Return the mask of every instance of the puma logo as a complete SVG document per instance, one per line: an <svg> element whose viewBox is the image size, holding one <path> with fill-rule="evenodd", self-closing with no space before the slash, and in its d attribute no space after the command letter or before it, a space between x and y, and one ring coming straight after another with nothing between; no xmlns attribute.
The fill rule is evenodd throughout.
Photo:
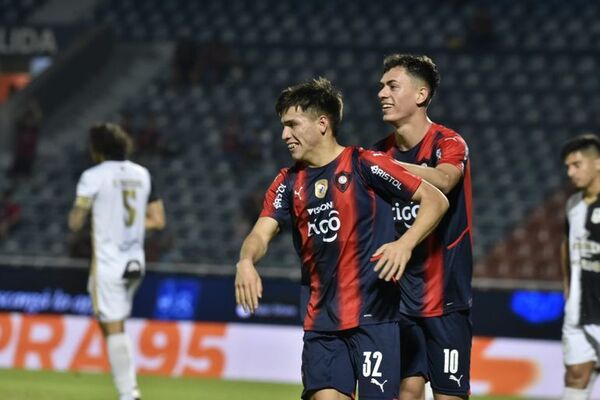
<svg viewBox="0 0 600 400"><path fill-rule="evenodd" d="M382 383L378 382L375 378L371 378L370 383L374 384L380 387L380 388L383 394L384 393L384 389L383 387L387 380L386 380Z"/></svg>
<svg viewBox="0 0 600 400"><path fill-rule="evenodd" d="M463 376L462 374L459 378L457 378L453 375L450 375L449 379L452 380L456 381L459 388L460 386L461 388L461 382L460 382Z"/></svg>
<svg viewBox="0 0 600 400"><path fill-rule="evenodd" d="M303 186L302 186L298 189L300 190L294 190L294 195L297 197L301 200L302 200L302 196Z"/></svg>

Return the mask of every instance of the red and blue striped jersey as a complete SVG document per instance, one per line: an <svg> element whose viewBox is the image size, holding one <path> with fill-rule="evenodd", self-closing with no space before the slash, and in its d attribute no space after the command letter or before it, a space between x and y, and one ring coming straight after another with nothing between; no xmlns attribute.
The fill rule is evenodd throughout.
<svg viewBox="0 0 600 400"><path fill-rule="evenodd" d="M461 170L463 175L460 181L447 195L450 205L449 209L434 232L415 249L403 276L400 280L401 292L401 312L408 315L427 317L438 316L454 311L471 308L472 298L471 282L473 265L472 248L472 203L470 161L467 144L459 134L445 126L433 123L421 142L410 150L402 151L397 148L394 133L374 145L375 150L382 151L400 161L432 167L445 163L453 165ZM393 201L393 217L398 235L402 235L412 224L418 211L419 203L398 199Z"/></svg>
<svg viewBox="0 0 600 400"><path fill-rule="evenodd" d="M409 202L422 180L411 174L392 158L384 154L355 147L346 147L336 159L321 168L310 168L300 162L290 168L282 169L266 193L261 217L272 217L281 224L291 222L295 249L300 257L302 267L301 296L304 330L339 331L363 325L399 320L399 291L396 283L381 280L373 269L376 263L371 257L380 246L395 239L394 225L389 222L393 216L390 203L395 197Z"/></svg>

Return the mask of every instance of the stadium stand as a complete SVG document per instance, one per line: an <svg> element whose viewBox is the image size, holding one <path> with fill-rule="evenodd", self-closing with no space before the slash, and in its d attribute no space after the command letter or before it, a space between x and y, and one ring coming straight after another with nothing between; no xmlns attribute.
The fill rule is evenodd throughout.
<svg viewBox="0 0 600 400"><path fill-rule="evenodd" d="M565 139L582 131L598 129L600 101L599 59L595 55L600 45L600 4L581 0L536 2L407 1L353 2L310 0L298 3L263 0L204 1L110 0L100 3L95 14L96 22L111 24L121 43L143 45L168 42L175 48L184 39L192 43L194 58L190 83L178 84L174 78L173 53L160 53L159 68L124 99L94 116L119 121L122 111L134 116L135 127L149 116L155 117L163 146L156 154L139 157L156 175L173 229L174 247L167 260L210 263L231 263L235 259L242 235L240 200L256 189L264 190L278 169L288 164L287 150L279 143L280 127L272 105L280 90L290 84L319 75L332 79L346 94L345 118L340 131L344 142L369 145L391 130L382 123L376 95L382 56L392 52L415 52L429 54L441 68L442 85L431 107L431 118L459 131L469 143L473 165L476 276L557 279L558 259L546 256L558 247L559 226L541 215L546 199L558 201L554 193L563 189L564 171L556 153ZM74 184L82 163L73 163L72 154L85 154L75 132L52 144L57 148L19 192L25 216L22 226L10 239L0 243L1 254L66 254L66 245L56 238L67 237L65 216L73 196ZM288 236L276 241L264 264L286 267L297 265ZM44 132L46 144L58 135L58 122ZM528 256L527 268L520 262L508 262L507 254ZM70 116L82 111L86 103L71 105Z"/></svg>
<svg viewBox="0 0 600 400"><path fill-rule="evenodd" d="M14 25L19 24L26 20L28 16L30 16L34 10L40 7L44 2L44 0L2 0L0 3L0 21L6 25Z"/></svg>

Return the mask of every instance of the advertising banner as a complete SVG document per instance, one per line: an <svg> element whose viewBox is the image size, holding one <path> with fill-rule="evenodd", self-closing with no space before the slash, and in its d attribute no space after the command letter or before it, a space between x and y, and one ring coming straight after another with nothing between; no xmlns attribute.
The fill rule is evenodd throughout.
<svg viewBox="0 0 600 400"><path fill-rule="evenodd" d="M300 327L259 324L178 322L132 319L127 324L127 332L131 336L139 373L152 375L213 377L225 379L299 383L303 332ZM0 313L0 368L16 368L57 370L108 371L107 355L100 332L95 321L86 316L28 315L13 313ZM515 395L527 397L558 397L562 390L563 373L561 345L559 341L476 337L473 344L471 386L474 395ZM600 389L594 392L600 396Z"/></svg>

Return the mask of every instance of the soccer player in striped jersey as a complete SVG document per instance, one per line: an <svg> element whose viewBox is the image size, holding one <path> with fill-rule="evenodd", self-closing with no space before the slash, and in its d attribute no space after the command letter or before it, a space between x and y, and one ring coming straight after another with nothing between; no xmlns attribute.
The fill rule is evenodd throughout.
<svg viewBox="0 0 600 400"><path fill-rule="evenodd" d="M92 218L92 241L93 255L88 287L92 300L95 315L98 320L106 342L114 382L121 400L132 400L140 398L130 340L124 332L124 320L130 315L133 297L145 272L144 235L146 229L162 229L166 225L163 205L152 184L151 177L147 169L126 159L131 147L131 140L122 128L115 124L103 123L91 127L89 134L91 155L97 165L84 171L78 183L75 203L69 215L69 228L75 232L81 230L91 210Z"/></svg>
<svg viewBox="0 0 600 400"><path fill-rule="evenodd" d="M303 398L317 400L352 399L357 385L361 398L390 400L396 398L400 384L398 307L399 293L396 281L400 277L414 247L433 230L448 206L446 197L432 185L409 173L393 159L382 153L351 146L343 147L336 140L337 127L341 120L343 104L341 95L328 80L321 78L285 89L278 98L276 109L283 125L282 136L295 163L292 167L281 170L268 189L260 216L242 246L236 274L236 302L254 313L262 295L262 283L254 265L265 255L269 243L283 224L291 221L295 248L301 260L302 269L301 298L305 334L302 358ZM392 198L420 201L421 207L412 227L396 241L390 203Z"/></svg>
<svg viewBox="0 0 600 400"><path fill-rule="evenodd" d="M426 380L430 382L436 399L468 398L470 389L469 377L472 334L470 318L472 266L471 179L468 147L460 135L447 127L433 122L427 117L427 109L439 83L439 72L432 60L425 56L395 54L384 58L379 95L384 121L392 125L395 131L374 145L375 149L386 153L399 161L409 171L433 184L448 197L450 208L434 232L415 249L400 282L401 291L402 383L400 399L405 400L423 399ZM419 207L418 201L397 199L393 203L393 217L399 236L412 226Z"/></svg>
<svg viewBox="0 0 600 400"><path fill-rule="evenodd" d="M566 206L566 234L562 246L562 261L564 276L564 290L566 301L562 335L564 362L566 367L565 380L565 387L562 400L582 400L589 399L596 375L600 351L600 170L600 140L596 135L584 134L569 140L562 149L561 157L566 166L568 176L577 191L568 200Z"/></svg>

